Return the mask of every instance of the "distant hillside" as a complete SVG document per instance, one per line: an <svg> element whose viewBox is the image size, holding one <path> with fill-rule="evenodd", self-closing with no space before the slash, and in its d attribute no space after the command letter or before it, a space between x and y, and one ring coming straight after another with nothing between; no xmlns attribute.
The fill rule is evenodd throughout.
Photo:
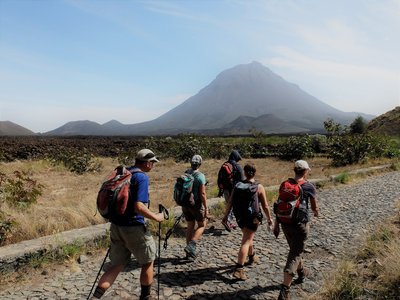
<svg viewBox="0 0 400 300"><path fill-rule="evenodd" d="M247 64L238 65L222 72L208 85L179 105L154 120L135 124L124 125L116 121L112 121L102 125L89 121L74 121L44 134L49 135L170 135L182 133L229 134L246 134L250 128L267 133L287 133L324 132L323 122L330 118L341 124L348 125L358 116L362 116L367 122L375 116L354 112L343 112L323 102L309 94L293 83L288 82L257 61Z"/></svg>
<svg viewBox="0 0 400 300"><path fill-rule="evenodd" d="M301 131L308 131L308 128L300 128L295 124L291 124L291 122L286 122L278 118L272 114L267 114L257 117L241 116L236 119L223 127L223 131L227 134L248 134L250 129L256 129L257 131L261 131L266 134L281 133L291 133Z"/></svg>
<svg viewBox="0 0 400 300"><path fill-rule="evenodd" d="M396 136L400 136L400 106L398 106L392 110L385 113L375 118L368 123L367 128L368 131L371 132L384 135Z"/></svg>
<svg viewBox="0 0 400 300"><path fill-rule="evenodd" d="M80 121L71 121L56 129L45 133L45 135L63 136L80 135L108 136L111 135L120 135L121 130L122 132L125 125L117 121L113 120L101 125L95 122L87 120Z"/></svg>
<svg viewBox="0 0 400 300"><path fill-rule="evenodd" d="M28 129L21 126L10 121L0 121L0 136L24 136L35 135L35 133Z"/></svg>

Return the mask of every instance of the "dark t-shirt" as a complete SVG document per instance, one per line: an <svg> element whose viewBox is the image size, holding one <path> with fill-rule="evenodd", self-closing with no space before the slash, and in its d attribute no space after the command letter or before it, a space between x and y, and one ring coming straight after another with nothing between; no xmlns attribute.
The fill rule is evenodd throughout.
<svg viewBox="0 0 400 300"><path fill-rule="evenodd" d="M307 201L309 201L310 198L316 198L316 189L314 185L310 182L306 181L305 183L301 185L303 192L303 199Z"/></svg>
<svg viewBox="0 0 400 300"><path fill-rule="evenodd" d="M309 207L310 207L309 201L310 203L310 198L316 198L316 189L314 185L311 182L305 181L305 183L301 184L301 187L303 192L302 196L302 200L306 203L306 210L304 218L302 223L305 223L309 221L310 219L310 211ZM300 211L299 214L301 213Z"/></svg>

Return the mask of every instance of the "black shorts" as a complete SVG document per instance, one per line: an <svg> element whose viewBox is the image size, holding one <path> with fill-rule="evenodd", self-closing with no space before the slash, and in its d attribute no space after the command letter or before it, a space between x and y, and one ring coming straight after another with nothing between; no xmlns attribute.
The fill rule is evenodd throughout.
<svg viewBox="0 0 400 300"><path fill-rule="evenodd" d="M244 227L253 231L257 231L259 224L259 222L257 218L253 219L255 220L249 219L237 219L237 222L240 229L244 228Z"/></svg>

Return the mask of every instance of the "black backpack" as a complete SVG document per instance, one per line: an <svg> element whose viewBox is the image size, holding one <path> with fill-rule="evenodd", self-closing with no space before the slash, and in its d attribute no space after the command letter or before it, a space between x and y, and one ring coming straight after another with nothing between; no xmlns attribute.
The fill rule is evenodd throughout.
<svg viewBox="0 0 400 300"><path fill-rule="evenodd" d="M261 224L263 217L261 210L257 192L258 188L258 182L238 182L234 188L233 194L232 205L233 211L235 216L238 221L243 220L254 220L256 217Z"/></svg>

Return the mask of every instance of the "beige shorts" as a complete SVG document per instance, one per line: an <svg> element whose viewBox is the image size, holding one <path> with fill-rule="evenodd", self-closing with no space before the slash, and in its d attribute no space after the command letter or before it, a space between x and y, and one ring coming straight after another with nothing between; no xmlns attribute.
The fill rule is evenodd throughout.
<svg viewBox="0 0 400 300"><path fill-rule="evenodd" d="M182 211L184 214L186 221L193 221L202 222L205 220L204 215L205 211L203 207L203 206L199 207L182 207Z"/></svg>
<svg viewBox="0 0 400 300"><path fill-rule="evenodd" d="M146 228L145 226L119 226L111 223L110 232L111 243L110 256L111 263L113 266L120 265L124 265L128 263L132 253L139 264L140 265L144 265L154 261L156 254L156 246L153 238L150 232Z"/></svg>

